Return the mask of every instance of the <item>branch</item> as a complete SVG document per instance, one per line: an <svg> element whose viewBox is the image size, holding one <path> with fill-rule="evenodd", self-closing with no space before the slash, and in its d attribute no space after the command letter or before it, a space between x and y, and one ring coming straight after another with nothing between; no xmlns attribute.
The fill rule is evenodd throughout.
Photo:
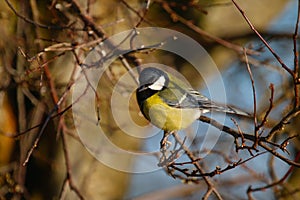
<svg viewBox="0 0 300 200"><path fill-rule="evenodd" d="M81 31L84 29L80 29L72 28L69 26L59 26L47 25L39 23L33 20L29 19L18 12L13 6L10 2L9 0L5 0L5 1L8 6L16 16L28 23L33 25L37 27L49 30L49 29L52 30L62 30L66 29L77 30Z"/></svg>
<svg viewBox="0 0 300 200"><path fill-rule="evenodd" d="M293 43L294 49L293 47L294 57L294 77L293 75L294 81L294 96L295 94L294 101L294 108L298 107L299 105L299 89L298 91L299 86L298 82L299 68L299 57L297 45L298 34L298 30L300 17L300 3L298 0L298 5L297 18L295 26L295 30L293 36Z"/></svg>
<svg viewBox="0 0 300 200"><path fill-rule="evenodd" d="M148 20L146 19L145 18L146 15L149 9L150 4L150 0L145 1L147 2L145 8L143 10L143 14L139 14L141 13L137 11L124 0L121 0L121 4L122 2L125 6L126 7L131 11L135 13L140 19L136 25L135 26L135 27L139 27L140 25L143 21L147 22L150 26L154 26L154 24Z"/></svg>
<svg viewBox="0 0 300 200"><path fill-rule="evenodd" d="M96 34L99 37L104 39L105 37L106 39L106 35L102 27L100 26L96 26L92 19L89 15L85 14L86 13L82 10L80 5L78 1L77 3L77 0L67 0L72 6L75 11L75 12L79 14L79 18L83 21L86 27L90 27Z"/></svg>
<svg viewBox="0 0 300 200"><path fill-rule="evenodd" d="M205 172L200 165L198 161L199 161L199 159L195 157L188 147L184 144L184 142L185 140L182 141L177 133L178 132L167 133L166 135L166 132L162 140L161 144L166 144L166 140L165 137L171 134L174 138L176 142L180 145L180 148L184 150L185 155L187 155L191 162L189 163L192 164L193 164L197 171L198 172L201 174L205 174ZM202 199L208 199L209 197L212 192L216 195L217 199L222 199L221 195L219 193L215 187L212 181L209 177L205 176L202 176L203 180L204 180L208 187L208 188L205 194ZM173 165L172 164L174 163L170 163L168 166L167 164L167 170L169 166L179 171L181 171L183 174L185 170L182 170ZM173 173L169 171L169 173L175 177ZM167 147L163 146L162 145L162 149L164 149ZM187 180L189 179L183 178L183 180Z"/></svg>
<svg viewBox="0 0 300 200"><path fill-rule="evenodd" d="M63 148L64 155L66 168L67 174L64 182L68 182L71 190L74 191L80 200L84 200L84 198L81 193L80 191L75 185L73 181L71 169L71 165L70 163L68 150L67 146L67 142L66 137L64 133L64 131L61 131L62 144ZM59 123L63 123L62 121ZM63 186L62 188L64 188Z"/></svg>
<svg viewBox="0 0 300 200"><path fill-rule="evenodd" d="M266 112L262 121L257 127L258 131L266 124L267 120L268 117L274 105L273 106L274 94L274 85L272 83L269 86L270 91L271 89L271 96L269 100L270 103L269 106L268 110Z"/></svg>
<svg viewBox="0 0 300 200"><path fill-rule="evenodd" d="M275 134L282 130L283 130L283 129L289 122L289 121L295 117L300 114L300 108L296 108L298 109L295 109L290 112L285 116L284 116L278 124L273 127L266 138L269 142L272 139Z"/></svg>
<svg viewBox="0 0 300 200"><path fill-rule="evenodd" d="M247 193L255 192L258 191L262 191L283 183L291 173L293 171L294 167L295 166L291 165L287 172L284 175L280 180L274 182L261 187L255 188L254 189L250 186L247 191ZM295 162L299 161L300 157L300 151L299 151L296 156L295 160L294 160Z"/></svg>
<svg viewBox="0 0 300 200"><path fill-rule="evenodd" d="M232 0L232 1L235 6L239 11L242 15L250 27L263 43L273 55L281 65L292 77L294 76L294 72L288 67L285 65L281 58L277 54L270 46L266 41L255 28L252 24L248 18L245 14L245 11L241 9L239 5L234 1L236 0Z"/></svg>
<svg viewBox="0 0 300 200"><path fill-rule="evenodd" d="M257 117L256 115L257 111L256 94L256 92L254 84L254 80L252 72L250 68L250 66L249 64L247 55L245 50L244 48L244 53L246 64L247 70L249 74L251 82L252 87L253 99L253 113L254 123L255 137L255 141L253 145L254 148L256 148L258 141L258 134Z"/></svg>
<svg viewBox="0 0 300 200"><path fill-rule="evenodd" d="M165 11L169 14L170 14L170 16L175 22L175 19L179 21L183 24L197 33L220 44L221 45L240 53L244 52L243 51L243 47L240 46L229 42L225 40L211 34L203 30L189 21L179 15L174 11L171 9L167 1L156 0L156 2L160 3ZM250 49L246 49L247 54L259 54L255 51Z"/></svg>
<svg viewBox="0 0 300 200"><path fill-rule="evenodd" d="M261 141L259 141L259 145L264 148L264 149L268 151L278 158L290 165L292 165L296 167L300 167L300 163L293 161L283 156L276 151L276 149L273 149L269 147Z"/></svg>
<svg viewBox="0 0 300 200"><path fill-rule="evenodd" d="M275 143L270 142L267 138L268 137L259 137L258 141L258 145L260 146L271 153L278 158L282 160L287 163L287 164L297 166L295 167L300 167L300 163L295 162L283 156L276 151L276 149L272 149L264 143L268 143L272 145L276 146L277 150L278 148L282 149L283 148L279 145ZM235 138L237 138L241 137L241 134L237 131L233 129L228 127L221 124L215 120L209 118L205 116L202 116L198 119L201 121L212 125L222 131L229 134ZM257 140L256 139L256 137L252 135L244 133L243 132L243 137L246 139L253 141ZM298 111L299 112L300 114L300 111Z"/></svg>

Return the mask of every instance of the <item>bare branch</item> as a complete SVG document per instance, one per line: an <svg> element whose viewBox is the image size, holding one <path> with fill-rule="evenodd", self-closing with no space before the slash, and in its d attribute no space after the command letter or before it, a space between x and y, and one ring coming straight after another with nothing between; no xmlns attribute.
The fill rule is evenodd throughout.
<svg viewBox="0 0 300 200"><path fill-rule="evenodd" d="M276 59L287 72L292 76L294 75L293 71L287 66L286 65L273 49L270 46L267 42L260 34L255 28L252 24L248 18L245 13L236 2L237 1L233 0L232 1L237 9L238 9L250 27L255 33L263 43L266 46Z"/></svg>
<svg viewBox="0 0 300 200"><path fill-rule="evenodd" d="M248 191L246 192L249 193L259 191L263 191L263 190L271 188L275 186L283 183L292 172L294 168L294 166L292 165L280 180L274 182L261 187L255 188L249 187ZM294 161L296 162L299 161L300 157L300 152L298 152Z"/></svg>
<svg viewBox="0 0 300 200"><path fill-rule="evenodd" d="M269 86L270 91L271 89L271 96L269 100L270 103L269 106L268 110L266 112L262 121L257 127L258 132L265 124L266 124L267 120L268 117L274 105L273 106L274 92L274 86L272 83Z"/></svg>
<svg viewBox="0 0 300 200"><path fill-rule="evenodd" d="M255 88L253 75L251 70L250 67L248 60L248 58L245 50L244 48L244 53L246 64L247 70L249 74L251 82L252 87L253 99L253 114L254 122L255 138L256 138L254 143L253 146L255 148L256 148L258 141L258 137L259 137L258 133L257 122L257 115L256 117L257 109L256 96L256 92Z"/></svg>
<svg viewBox="0 0 300 200"><path fill-rule="evenodd" d="M185 19L179 15L174 11L171 9L168 3L164 1L156 0L156 2L159 2L165 10L167 12L168 12L175 22L175 19L179 21L183 24L197 33L218 43L221 45L240 53L244 52L243 51L243 47L240 46L229 42L218 37L208 33L197 26L195 25L191 22ZM247 54L259 54L255 51L250 49L246 49Z"/></svg>
<svg viewBox="0 0 300 200"><path fill-rule="evenodd" d="M298 36L298 31L300 16L300 3L298 0L298 4L297 19L295 25L295 30L293 36L293 43L294 49L293 47L294 57L294 77L293 75L294 81L294 95L295 93L294 102L294 108L298 107L299 105L299 87L300 87L298 83L299 69L299 54L297 46Z"/></svg>

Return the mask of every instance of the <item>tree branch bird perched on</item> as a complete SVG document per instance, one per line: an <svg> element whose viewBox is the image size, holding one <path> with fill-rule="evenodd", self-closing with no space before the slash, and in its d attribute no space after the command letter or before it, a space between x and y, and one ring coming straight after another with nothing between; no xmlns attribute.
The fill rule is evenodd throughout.
<svg viewBox="0 0 300 200"><path fill-rule="evenodd" d="M249 117L249 114L238 109L227 106L220 105L215 103L191 88L181 80L159 69L152 67L148 67L141 72L139 78L139 86L136 92L137 100L141 111L146 119L147 119L153 124L163 130L168 131L173 131L183 129L187 127L200 117L204 113L212 111L234 114L235 115L240 115Z"/></svg>

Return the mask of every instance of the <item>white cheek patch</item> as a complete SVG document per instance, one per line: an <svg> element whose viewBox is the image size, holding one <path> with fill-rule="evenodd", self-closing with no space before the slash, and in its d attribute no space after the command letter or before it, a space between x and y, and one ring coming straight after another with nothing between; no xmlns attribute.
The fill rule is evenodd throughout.
<svg viewBox="0 0 300 200"><path fill-rule="evenodd" d="M160 76L160 78L154 82L154 83L147 87L150 88L152 90L156 90L158 91L162 89L165 85L165 82L166 80L164 76Z"/></svg>

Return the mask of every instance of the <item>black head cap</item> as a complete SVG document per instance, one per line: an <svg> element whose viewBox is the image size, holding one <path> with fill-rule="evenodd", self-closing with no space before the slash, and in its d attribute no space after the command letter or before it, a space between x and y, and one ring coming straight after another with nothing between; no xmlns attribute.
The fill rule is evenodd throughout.
<svg viewBox="0 0 300 200"><path fill-rule="evenodd" d="M139 79L139 85L142 86L147 86L151 85L157 81L163 76L165 81L164 86L167 86L169 79L167 74L161 70L153 67L147 67L149 68L145 68L140 74Z"/></svg>

